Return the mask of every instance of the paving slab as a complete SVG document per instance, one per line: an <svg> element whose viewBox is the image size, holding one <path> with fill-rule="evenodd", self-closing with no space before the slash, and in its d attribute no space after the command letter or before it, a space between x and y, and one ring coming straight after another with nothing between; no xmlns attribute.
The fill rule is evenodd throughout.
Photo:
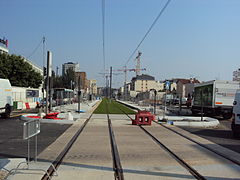
<svg viewBox="0 0 240 180"><path fill-rule="evenodd" d="M158 147L138 126L131 125L131 121L126 120L126 115L120 115L116 118L117 115L110 115L117 144L124 173L124 177L127 179L195 179L189 172L182 167L167 153L163 150Z"/></svg>
<svg viewBox="0 0 240 180"><path fill-rule="evenodd" d="M238 179L240 178L240 167L208 150L186 139L171 131L170 131L163 127L156 124L152 125L154 126L145 127L149 132L175 153L181 158L197 170L201 174L206 177L213 179L219 179L223 178ZM221 168L221 171L218 169Z"/></svg>
<svg viewBox="0 0 240 180"><path fill-rule="evenodd" d="M80 178L83 179L99 179L101 176L105 179L114 179L114 174L112 166L112 162L111 149L108 128L108 123L106 117L108 116L100 115L96 115L94 114L89 122L70 150L66 156L63 161L63 166L61 165L58 171L59 176L52 179L63 179L67 177L70 179Z"/></svg>

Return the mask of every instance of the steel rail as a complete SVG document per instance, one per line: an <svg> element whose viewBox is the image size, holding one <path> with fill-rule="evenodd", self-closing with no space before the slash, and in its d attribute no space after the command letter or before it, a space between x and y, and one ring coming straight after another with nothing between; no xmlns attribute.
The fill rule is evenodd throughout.
<svg viewBox="0 0 240 180"><path fill-rule="evenodd" d="M113 161L113 169L115 173L114 174L115 180L124 180L123 170L121 164L120 157L118 152L117 145L114 134L112 126L111 120L109 116L109 111L107 103L106 106L108 122L109 136L110 137L111 149Z"/></svg>
<svg viewBox="0 0 240 180"><path fill-rule="evenodd" d="M233 163L239 166L240 166L240 162L239 161L228 157L223 154L212 149L203 144L200 143L189 137L188 137L185 135L181 133L179 133L179 132L168 127L155 121L153 121L157 124L177 134L182 137L183 137L188 140L195 143L204 148L214 153L227 160L228 160ZM131 107L129 104L127 107L131 108ZM125 105L124 103L118 102L119 103ZM132 108L135 109L137 108ZM128 114L127 116L129 117Z"/></svg>
<svg viewBox="0 0 240 180"><path fill-rule="evenodd" d="M200 143L189 137L187 137L187 136L172 129L162 124L157 123L159 122L153 121L157 124L177 134L182 137L183 137L188 140L195 143L204 148L218 155L223 158L228 160L237 165L240 166L240 162L234 159L232 159L228 157L223 154L212 149L203 144Z"/></svg>
<svg viewBox="0 0 240 180"><path fill-rule="evenodd" d="M49 177L50 176L51 177L54 175L55 169L56 171L61 164L63 160L63 159L66 155L72 146L84 129L91 118L93 114L93 111L92 114L90 116L79 129L74 135L68 143L63 150L53 162L51 166L48 168L47 173L45 173L43 177L42 176L41 180L50 180L50 178ZM50 175L48 176L48 173Z"/></svg>
<svg viewBox="0 0 240 180"><path fill-rule="evenodd" d="M201 180L206 180L206 178L204 177L193 168L191 166L178 156L166 146L162 143L148 131L144 128L142 126L138 126L149 136L160 146L174 158L178 163L192 174L196 179Z"/></svg>
<svg viewBox="0 0 240 180"><path fill-rule="evenodd" d="M191 166L178 156L166 146L162 143L148 131L140 125L139 127L149 136L153 139L154 143L155 142L167 152L183 167L195 177L196 179L201 180L206 180L206 178L204 177L193 168ZM132 120L132 118L124 111L120 108L119 109Z"/></svg>

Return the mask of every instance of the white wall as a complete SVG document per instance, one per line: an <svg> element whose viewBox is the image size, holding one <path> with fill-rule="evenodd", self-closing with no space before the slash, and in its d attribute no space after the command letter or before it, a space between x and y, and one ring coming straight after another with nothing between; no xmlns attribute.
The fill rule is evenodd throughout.
<svg viewBox="0 0 240 180"><path fill-rule="evenodd" d="M29 102L36 102L41 100L42 98L42 93L41 89L30 88L20 87L12 86L12 93L13 101ZM26 91L28 90L35 90L39 92L39 96L37 97L27 97L26 95Z"/></svg>

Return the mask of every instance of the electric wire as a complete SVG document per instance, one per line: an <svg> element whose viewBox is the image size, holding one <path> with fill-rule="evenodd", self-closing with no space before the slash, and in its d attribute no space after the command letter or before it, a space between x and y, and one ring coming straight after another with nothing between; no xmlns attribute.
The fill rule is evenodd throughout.
<svg viewBox="0 0 240 180"><path fill-rule="evenodd" d="M102 48L103 62L103 69L105 72L105 62L106 64L105 59L106 61L105 52L105 0L102 0Z"/></svg>
<svg viewBox="0 0 240 180"><path fill-rule="evenodd" d="M168 0L165 4L161 10L158 15L153 22L150 27L145 34L137 46L131 54L126 63L125 62L125 66L127 65L133 56L141 45L148 35L154 26L157 22L158 20L161 16L165 10L168 6L171 1L172 0Z"/></svg>
<svg viewBox="0 0 240 180"><path fill-rule="evenodd" d="M34 50L32 51L30 55L26 57L28 59L33 56L38 49L42 43L43 42L42 39L41 40Z"/></svg>

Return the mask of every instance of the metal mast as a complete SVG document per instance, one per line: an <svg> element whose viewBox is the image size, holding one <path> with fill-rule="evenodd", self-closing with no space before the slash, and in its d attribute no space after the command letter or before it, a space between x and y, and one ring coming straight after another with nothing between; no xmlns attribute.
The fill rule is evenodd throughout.
<svg viewBox="0 0 240 180"><path fill-rule="evenodd" d="M142 53L139 51L138 50L138 54L136 58L137 63L136 64L136 76L140 75L140 57Z"/></svg>

